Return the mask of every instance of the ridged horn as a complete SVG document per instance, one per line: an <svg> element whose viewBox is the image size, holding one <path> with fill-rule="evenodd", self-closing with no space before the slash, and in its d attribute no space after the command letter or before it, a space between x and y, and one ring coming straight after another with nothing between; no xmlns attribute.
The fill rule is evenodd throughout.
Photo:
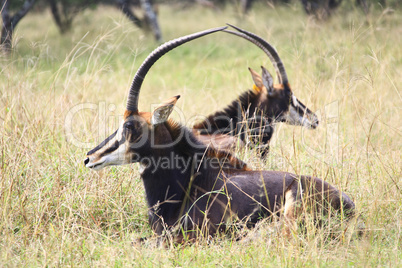
<svg viewBox="0 0 402 268"><path fill-rule="evenodd" d="M129 111L138 112L138 99L142 83L147 73L155 62L168 52L181 45L185 43L203 36L219 31L221 31L227 28L227 26L222 27L210 29L192 34L175 39L167 42L161 45L149 54L137 71L131 85L127 101L126 109Z"/></svg>
<svg viewBox="0 0 402 268"><path fill-rule="evenodd" d="M288 84L288 80L285 68L275 48L262 38L253 33L247 31L233 25L229 24L228 25L240 32L236 32L229 30L223 30L225 32L236 35L245 39L251 42L263 50L267 55L270 59L274 67L278 77L279 83L284 85Z"/></svg>

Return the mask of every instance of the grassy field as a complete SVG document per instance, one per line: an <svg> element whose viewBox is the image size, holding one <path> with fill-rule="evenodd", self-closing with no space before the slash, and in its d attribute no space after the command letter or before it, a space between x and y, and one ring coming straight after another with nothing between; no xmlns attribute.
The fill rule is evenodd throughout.
<svg viewBox="0 0 402 268"><path fill-rule="evenodd" d="M156 247L155 238L141 246L131 244L140 237L153 235L147 221L147 207L137 165L106 168L98 173L84 167L83 161L87 152L115 130L124 110L127 91L136 70L143 60L157 45L150 36L137 29L115 9L103 7L83 12L75 21L73 31L61 37L48 12L29 14L17 27L14 40L15 49L10 57L0 56L0 266L10 267L33 266L167 266L190 267L213 266L262 266L321 266L396 267L402 265L402 188L401 171L402 95L402 15L400 10L393 12L376 11L366 17L359 11L340 12L326 22L317 22L305 16L298 4L287 7L269 8L262 4L242 20L232 8L217 12L199 7L181 10L174 7L160 6L160 19L165 40L209 28L231 23L261 35L276 47L286 67L295 95L320 116L321 124L315 131L281 124L277 126L268 159L262 163L253 151L238 151L240 157L255 168L286 171L321 177L348 193L355 202L367 230L363 237L348 235L330 238L331 226L283 238L273 223L265 223L257 230L252 230L246 240L217 239L184 247L166 248ZM177 105L182 113L174 115L184 124L190 124L196 115L205 115L222 108L243 91L251 87L253 83L246 67L258 70L262 64L273 72L272 66L265 55L249 43L222 32L195 41L168 54L154 66L144 82L140 98L140 110L151 111L151 105L177 94L182 96Z"/></svg>

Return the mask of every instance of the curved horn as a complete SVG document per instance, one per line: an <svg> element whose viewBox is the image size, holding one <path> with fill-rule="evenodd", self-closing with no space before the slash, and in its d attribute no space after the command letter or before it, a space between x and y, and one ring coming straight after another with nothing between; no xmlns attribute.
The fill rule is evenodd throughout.
<svg viewBox="0 0 402 268"><path fill-rule="evenodd" d="M224 30L224 32L230 33L236 35L245 39L251 42L256 45L264 51L270 59L273 64L277 74L279 81L279 83L286 85L288 82L288 80L285 68L277 52L273 46L272 46L266 41L260 37L250 32L244 30L235 26L228 24L230 26L240 32L236 32L228 30Z"/></svg>
<svg viewBox="0 0 402 268"><path fill-rule="evenodd" d="M137 112L138 110L138 99L142 83L147 73L155 62L165 54L171 50L185 43L203 36L219 31L223 30L227 28L227 26L223 27L215 28L199 32L178 38L167 42L161 45L152 52L148 56L144 61L137 71L131 85L127 101L126 109L130 111Z"/></svg>

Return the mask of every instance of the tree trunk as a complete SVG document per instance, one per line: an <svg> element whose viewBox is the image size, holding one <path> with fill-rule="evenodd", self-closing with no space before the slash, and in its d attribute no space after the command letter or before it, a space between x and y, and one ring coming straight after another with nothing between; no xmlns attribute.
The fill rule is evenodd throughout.
<svg viewBox="0 0 402 268"><path fill-rule="evenodd" d="M55 21L59 29L61 34L63 34L66 32L71 29L71 25L72 19L64 18L64 21L62 18L60 14L59 8L56 0L48 0L53 18Z"/></svg>
<svg viewBox="0 0 402 268"><path fill-rule="evenodd" d="M145 17L149 24L154 34L156 41L161 42L162 42L162 36L157 19L157 16L153 9L152 5L149 0L140 0L141 6L145 13Z"/></svg>
<svg viewBox="0 0 402 268"><path fill-rule="evenodd" d="M242 14L244 15L248 13L248 12L251 8L253 1L254 0L241 0L241 4Z"/></svg>
<svg viewBox="0 0 402 268"><path fill-rule="evenodd" d="M356 0L356 5L359 5L367 16L368 12L369 14L369 7L366 0Z"/></svg>
<svg viewBox="0 0 402 268"><path fill-rule="evenodd" d="M314 15L317 19L322 20L323 20L327 19L336 8L341 4L342 0L301 0L301 2L304 8L306 13L309 15Z"/></svg>
<svg viewBox="0 0 402 268"><path fill-rule="evenodd" d="M147 30L146 26L149 25L149 26L154 34L156 41L161 42L162 40L162 36L157 19L157 16L153 8L151 1L147 0L140 0L141 7L144 12L144 19L142 20L137 17L130 9L130 0L116 0L116 2L119 7L126 16L129 19L137 26L143 30Z"/></svg>
<svg viewBox="0 0 402 268"><path fill-rule="evenodd" d="M9 0L2 0L1 5L2 10L1 12L3 23L1 33L1 45L3 49L6 53L10 52L12 48L12 38L14 29L20 20L25 16L35 3L35 0L26 0L20 10L16 12L13 16L10 15L9 6Z"/></svg>
<svg viewBox="0 0 402 268"><path fill-rule="evenodd" d="M140 28L143 26L141 21L130 9L128 0L117 0L117 4L125 15L126 15L128 19L132 21L134 24Z"/></svg>
<svg viewBox="0 0 402 268"><path fill-rule="evenodd" d="M1 42L2 48L6 53L10 52L12 45L12 33L11 20L9 12L9 4L7 0L5 0L1 2L2 12L1 12L3 24L2 26L1 37Z"/></svg>

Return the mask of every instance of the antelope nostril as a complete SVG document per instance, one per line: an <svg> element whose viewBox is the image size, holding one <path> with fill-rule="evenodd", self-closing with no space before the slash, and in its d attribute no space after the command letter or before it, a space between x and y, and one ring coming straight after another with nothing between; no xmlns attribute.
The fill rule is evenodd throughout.
<svg viewBox="0 0 402 268"><path fill-rule="evenodd" d="M318 119L317 121L316 119L314 122L313 120L312 128L314 129L318 127L319 123Z"/></svg>
<svg viewBox="0 0 402 268"><path fill-rule="evenodd" d="M89 158L86 158L84 161L84 165L87 165L89 162Z"/></svg>

